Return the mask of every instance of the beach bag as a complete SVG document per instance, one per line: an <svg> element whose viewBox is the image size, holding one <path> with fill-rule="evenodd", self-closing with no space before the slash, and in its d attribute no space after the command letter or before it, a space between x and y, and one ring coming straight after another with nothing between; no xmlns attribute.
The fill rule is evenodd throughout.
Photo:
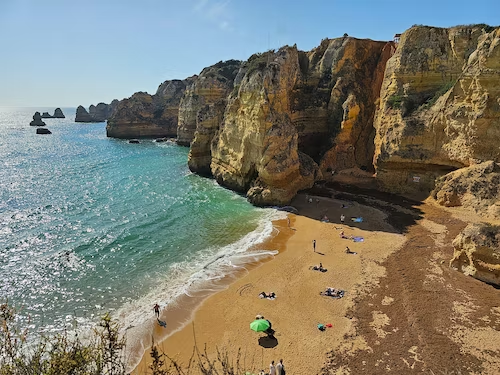
<svg viewBox="0 0 500 375"><path fill-rule="evenodd" d="M324 331L326 329L324 325L322 324L318 324L317 326L320 331Z"/></svg>

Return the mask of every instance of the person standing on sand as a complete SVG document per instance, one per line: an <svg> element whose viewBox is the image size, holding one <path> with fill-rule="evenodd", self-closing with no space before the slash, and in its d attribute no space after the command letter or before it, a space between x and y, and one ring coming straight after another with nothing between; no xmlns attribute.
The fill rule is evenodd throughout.
<svg viewBox="0 0 500 375"><path fill-rule="evenodd" d="M313 243L313 251L316 252L315 250L316 248L316 241L314 238Z"/></svg>
<svg viewBox="0 0 500 375"><path fill-rule="evenodd" d="M276 368L277 375L285 375L285 369L283 363L283 359L279 359L281 360L277 363Z"/></svg>
<svg viewBox="0 0 500 375"><path fill-rule="evenodd" d="M156 303L154 306L154 311L157 317L158 318L159 318L160 306Z"/></svg>
<svg viewBox="0 0 500 375"><path fill-rule="evenodd" d="M276 369L274 365L274 360L273 360L270 365L270 370L269 374L272 375L276 375Z"/></svg>

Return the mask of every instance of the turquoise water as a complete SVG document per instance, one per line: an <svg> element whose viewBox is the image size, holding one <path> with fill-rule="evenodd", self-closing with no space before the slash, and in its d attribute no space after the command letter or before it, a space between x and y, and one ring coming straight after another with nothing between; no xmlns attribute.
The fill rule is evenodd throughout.
<svg viewBox="0 0 500 375"><path fill-rule="evenodd" d="M199 177L190 173L187 167L188 149L173 144L148 141L137 144L106 138L105 123L91 124L74 124L75 108L62 108L67 119L44 119L52 135L37 135L29 123L35 110L53 112L54 108L0 108L0 300L8 301L20 309L20 318L28 322L33 330L53 332L78 323L80 327L87 327L106 311L119 316L125 326L138 324L152 315L152 305L157 302L164 306L174 302L177 297L197 289L210 288L210 284L252 260L272 255L272 251L248 251L250 246L265 239L272 231L270 220L277 217L275 211L254 208L242 197L220 187L212 180Z"/></svg>

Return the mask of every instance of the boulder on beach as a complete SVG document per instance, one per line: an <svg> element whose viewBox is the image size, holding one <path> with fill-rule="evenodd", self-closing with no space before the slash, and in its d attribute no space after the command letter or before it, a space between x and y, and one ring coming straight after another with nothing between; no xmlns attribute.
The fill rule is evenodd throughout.
<svg viewBox="0 0 500 375"><path fill-rule="evenodd" d="M45 122L42 121L41 118L40 112L37 111L33 116L33 121L30 122L30 126L44 126L46 125Z"/></svg>
<svg viewBox="0 0 500 375"><path fill-rule="evenodd" d="M52 133L49 129L45 128L37 128L36 130L36 134L52 134Z"/></svg>

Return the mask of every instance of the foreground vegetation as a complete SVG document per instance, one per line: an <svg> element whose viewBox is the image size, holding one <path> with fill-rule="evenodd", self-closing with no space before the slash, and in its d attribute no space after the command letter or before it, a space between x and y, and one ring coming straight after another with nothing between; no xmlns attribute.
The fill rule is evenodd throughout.
<svg viewBox="0 0 500 375"><path fill-rule="evenodd" d="M36 343L28 342L28 330L19 328L16 318L16 310L4 302L0 307L0 375L59 375L63 374L82 375L119 375L126 374L125 338L120 333L120 327L116 321L112 320L109 313L102 317L99 323L85 339L81 339L77 334L71 334L66 331L53 336L42 336ZM195 347L189 363L182 365L174 359L159 351L157 347L153 346L150 352L152 360L148 373L152 375L187 375L192 374L215 375L252 375L244 369L254 368L254 360L246 364L246 358L242 358L240 350L234 358L225 351L217 350L216 358L209 358L206 348L202 351Z"/></svg>

